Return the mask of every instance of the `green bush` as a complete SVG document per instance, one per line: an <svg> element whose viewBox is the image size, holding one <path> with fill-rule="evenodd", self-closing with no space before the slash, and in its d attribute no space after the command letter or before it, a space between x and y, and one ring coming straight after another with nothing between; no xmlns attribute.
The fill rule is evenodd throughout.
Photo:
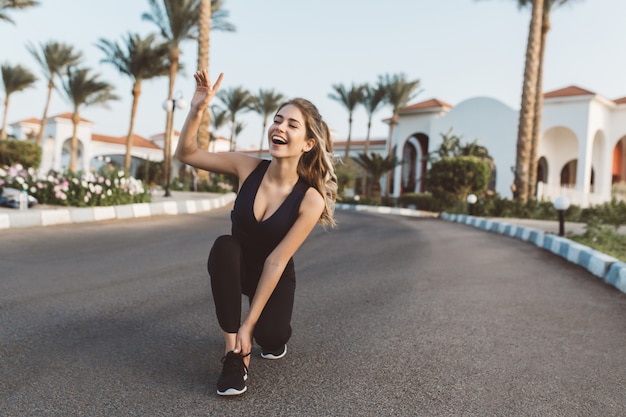
<svg viewBox="0 0 626 417"><path fill-rule="evenodd" d="M428 193L406 193L398 198L398 204L402 207L413 207L419 210L434 212L438 212L443 210L444 206L441 200L435 198L432 194Z"/></svg>
<svg viewBox="0 0 626 417"><path fill-rule="evenodd" d="M467 196L472 193L477 194L482 194L487 188L490 176L490 170L489 165L478 157L470 156L459 156L457 157L447 157L433 162L426 178L426 188L435 198L443 203L444 207L453 206L458 201L464 202Z"/></svg>
<svg viewBox="0 0 626 417"><path fill-rule="evenodd" d="M193 177L190 175L185 175L183 178L177 177L171 182L170 190L206 192L219 193L227 193L231 192L235 189L237 178L233 176L211 173L211 182L203 181L199 181L194 188Z"/></svg>
<svg viewBox="0 0 626 417"><path fill-rule="evenodd" d="M41 163L42 153L41 147L37 143L32 141L10 140L0 140L0 166L8 166L21 165L27 168L31 168L38 169Z"/></svg>

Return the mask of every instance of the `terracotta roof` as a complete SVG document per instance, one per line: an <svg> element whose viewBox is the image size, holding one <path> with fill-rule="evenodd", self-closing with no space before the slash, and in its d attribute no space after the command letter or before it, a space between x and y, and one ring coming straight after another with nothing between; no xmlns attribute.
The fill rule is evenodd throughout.
<svg viewBox="0 0 626 417"><path fill-rule="evenodd" d="M73 113L69 112L66 112L64 113L49 117L48 119L57 119L55 118L67 119L71 120L73 116ZM93 123L93 122L89 120L82 117L80 117L80 121L91 123Z"/></svg>
<svg viewBox="0 0 626 417"><path fill-rule="evenodd" d="M387 143L386 139L370 139L369 144L371 146L379 145L383 145ZM360 146L364 146L366 142L365 140L351 140L350 144L357 147ZM345 147L347 144L347 140L343 140L345 141L333 141L333 146L336 147Z"/></svg>
<svg viewBox="0 0 626 417"><path fill-rule="evenodd" d="M624 97L620 98L613 101L617 104L626 104L626 97Z"/></svg>
<svg viewBox="0 0 626 417"><path fill-rule="evenodd" d="M401 110L403 111L423 109L436 108L453 108L450 104L434 98L424 101L408 106L402 108Z"/></svg>
<svg viewBox="0 0 626 417"><path fill-rule="evenodd" d="M575 86L570 86L556 90L550 92L544 93L544 98L570 97L575 96L594 95L597 93Z"/></svg>
<svg viewBox="0 0 626 417"><path fill-rule="evenodd" d="M21 120L15 123L25 123L40 124L41 120L37 118L33 117L30 118Z"/></svg>
<svg viewBox="0 0 626 417"><path fill-rule="evenodd" d="M116 137L104 135L97 134L93 133L92 136L92 140L94 141L124 145L126 144L126 136ZM146 148L153 149L162 149L152 142L147 139L135 134L133 137L133 146L136 147Z"/></svg>

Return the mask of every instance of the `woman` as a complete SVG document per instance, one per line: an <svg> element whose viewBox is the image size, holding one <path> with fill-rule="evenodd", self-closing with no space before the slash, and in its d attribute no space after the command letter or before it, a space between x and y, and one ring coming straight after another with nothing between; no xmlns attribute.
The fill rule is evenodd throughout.
<svg viewBox="0 0 626 417"><path fill-rule="evenodd" d="M292 333L290 324L295 290L295 271L292 257L317 223L334 226L333 213L337 187L332 158L332 146L328 127L313 104L303 99L292 99L279 108L268 131L270 161L234 152L212 153L198 149L196 137L202 114L220 86L223 73L212 87L206 71L195 73L196 89L188 116L182 129L175 156L182 162L200 169L237 176L239 183L239 191L232 213L232 235L219 236L209 254L208 266L218 321L222 329L225 343L222 372L217 384L217 393L221 395L237 395L245 392L247 375L253 338L261 346L263 359L279 359L287 353L286 343ZM245 318L241 320L241 293L249 297L250 307Z"/></svg>

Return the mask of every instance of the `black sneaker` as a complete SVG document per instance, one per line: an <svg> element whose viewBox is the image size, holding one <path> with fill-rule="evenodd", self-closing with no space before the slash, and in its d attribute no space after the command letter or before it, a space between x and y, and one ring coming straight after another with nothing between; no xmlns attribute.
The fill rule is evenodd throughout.
<svg viewBox="0 0 626 417"><path fill-rule="evenodd" d="M286 355L287 351L287 345L284 345L283 347L277 350L273 351L264 351L261 353L261 357L265 359L269 359L274 360L282 358Z"/></svg>
<svg viewBox="0 0 626 417"><path fill-rule="evenodd" d="M223 369L217 384L217 394L225 396L238 395L244 393L247 389L245 382L247 379L247 368L244 363L244 358L242 355L229 352L222 358Z"/></svg>

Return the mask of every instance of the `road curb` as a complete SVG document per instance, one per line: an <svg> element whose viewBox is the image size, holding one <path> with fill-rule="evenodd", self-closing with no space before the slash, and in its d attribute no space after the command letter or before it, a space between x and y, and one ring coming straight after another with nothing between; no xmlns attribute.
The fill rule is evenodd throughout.
<svg viewBox="0 0 626 417"><path fill-rule="evenodd" d="M461 223L487 231L504 235L526 241L563 258L586 269L593 275L599 278L626 294L626 264L615 258L569 239L529 227L512 224L504 221L498 221L460 214L449 214L444 212L439 216L444 220Z"/></svg>
<svg viewBox="0 0 626 417"><path fill-rule="evenodd" d="M233 202L236 196L235 192L202 199L189 199L132 204L102 207L70 208L19 211L8 213L0 213L0 229L57 225L75 223L81 223L108 220L140 218L161 215L168 215L187 214L208 211L225 206Z"/></svg>

